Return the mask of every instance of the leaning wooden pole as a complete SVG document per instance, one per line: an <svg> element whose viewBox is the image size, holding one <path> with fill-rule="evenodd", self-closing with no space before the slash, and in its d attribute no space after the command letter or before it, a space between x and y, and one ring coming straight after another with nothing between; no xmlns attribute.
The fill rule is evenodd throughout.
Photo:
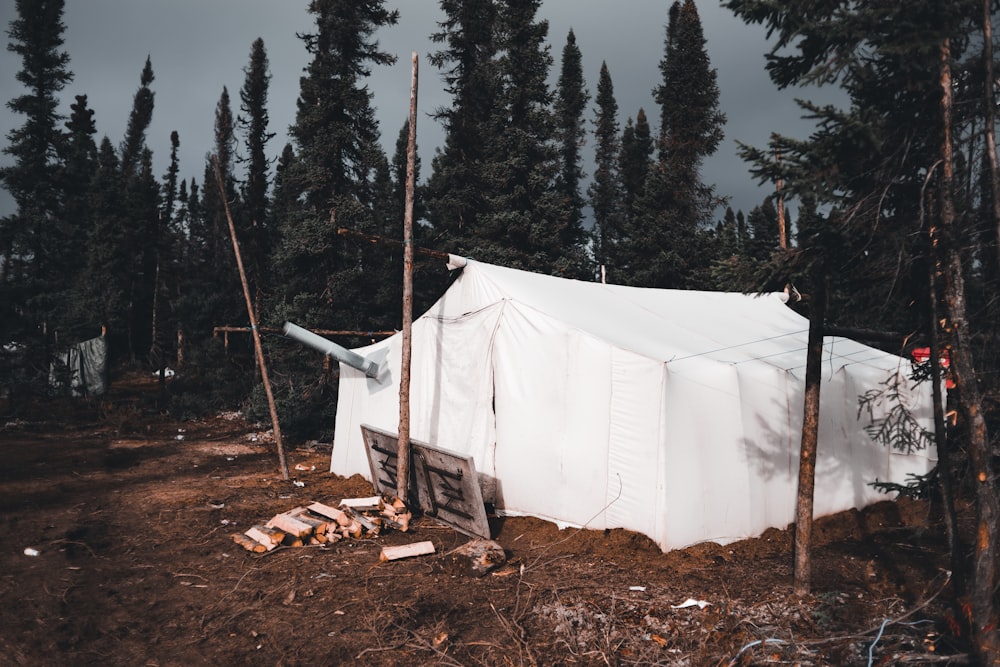
<svg viewBox="0 0 1000 667"><path fill-rule="evenodd" d="M408 498L410 469L410 388L412 317L412 307L413 241L412 237L415 182L416 138L416 119L418 70L418 54L413 51L411 83L409 126L407 156L405 207L403 231L404 258L403 263L403 282L402 347L399 398L398 457L397 478L397 496L405 502Z"/></svg>
<svg viewBox="0 0 1000 667"><path fill-rule="evenodd" d="M257 359L268 402L283 480L288 480L289 476L275 402L269 380L250 292L242 260L234 223L229 208L217 155L212 158L221 200L223 204L239 273L244 294L254 342Z"/></svg>

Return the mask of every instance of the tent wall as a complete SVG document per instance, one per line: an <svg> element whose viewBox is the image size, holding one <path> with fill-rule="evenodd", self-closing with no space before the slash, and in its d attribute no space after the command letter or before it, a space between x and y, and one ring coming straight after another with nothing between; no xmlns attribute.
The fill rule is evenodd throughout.
<svg viewBox="0 0 1000 667"><path fill-rule="evenodd" d="M693 294L584 284L473 264L429 312L414 322L411 391L411 438L474 457L478 472L497 478L499 510L597 529L622 527L648 535L666 550L708 540L728 542L787 525L794 519L802 413L806 322L779 302L736 295ZM907 473L925 473L933 463L927 452L906 456L892 453L871 440L858 416L858 396L881 385L905 361L839 338L826 341L815 506L817 516L867 504L882 498L870 485L875 480L904 481ZM332 472L370 476L359 426L364 423L393 432L398 428L398 388L401 336L356 351L383 364L385 371L375 381L342 364ZM929 393L924 386L908 397L929 425ZM705 309L708 327L698 330L697 307ZM676 318L668 310L673 299L679 304Z"/></svg>

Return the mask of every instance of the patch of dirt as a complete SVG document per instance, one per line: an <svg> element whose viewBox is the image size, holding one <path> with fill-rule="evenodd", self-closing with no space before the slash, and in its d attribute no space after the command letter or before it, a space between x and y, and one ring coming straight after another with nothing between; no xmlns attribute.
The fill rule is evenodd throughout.
<svg viewBox="0 0 1000 667"><path fill-rule="evenodd" d="M273 441L264 430L230 414L182 423L147 407L141 396L156 393L155 381L133 379L113 385L111 396L96 402L54 403L0 425L0 664L188 666L207 664L276 665L755 665L759 664L848 665L909 663L954 652L948 616L947 558L935 510L922 502L888 502L816 522L812 595L799 599L792 594L792 537L788 530L770 530L758 538L723 546L711 542L663 554L649 538L626 531L559 530L554 524L530 518L492 518L493 537L506 551L507 564L480 578L454 573L445 555L469 539L424 517L416 520L412 532L251 555L233 542L230 535L312 500L335 505L341 498L372 495L368 481L329 474L329 446L316 443L287 451L291 480L281 480ZM381 564L380 548L424 540L433 541L437 554Z"/></svg>

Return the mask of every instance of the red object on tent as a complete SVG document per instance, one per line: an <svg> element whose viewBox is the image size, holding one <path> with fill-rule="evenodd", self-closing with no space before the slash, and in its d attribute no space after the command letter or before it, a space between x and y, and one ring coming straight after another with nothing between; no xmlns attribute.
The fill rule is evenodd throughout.
<svg viewBox="0 0 1000 667"><path fill-rule="evenodd" d="M913 359L919 363L926 363L930 357L930 347L922 347L920 348L914 348L911 352ZM948 350L944 350L941 354L940 364L942 368L947 369L950 367L950 358ZM951 389L955 387L955 383L948 373L946 375L946 388Z"/></svg>

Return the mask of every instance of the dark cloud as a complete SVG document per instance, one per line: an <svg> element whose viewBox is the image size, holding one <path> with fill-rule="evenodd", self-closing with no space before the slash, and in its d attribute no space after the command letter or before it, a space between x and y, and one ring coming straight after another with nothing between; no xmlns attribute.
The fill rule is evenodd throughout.
<svg viewBox="0 0 1000 667"><path fill-rule="evenodd" d="M214 111L223 87L228 87L235 114L253 40L263 37L273 73L268 103L272 130L278 134L269 146L276 155L286 141L285 131L294 118L299 79L309 57L296 34L313 30L307 0L171 0L67 0L65 46L76 79L64 90L64 113L76 94L87 94L98 125L98 140L105 135L119 145L147 54L152 59L156 106L148 137L158 175L166 172L171 131L180 132L182 177L201 179L206 153L212 150ZM763 146L772 131L804 136L810 131L792 100L798 91L777 92L766 77L763 55L768 48L762 29L746 26L715 3L699 3L711 63L718 71L722 103L728 118L725 143L705 164L704 179L732 198L733 207L747 210L759 203L770 190L756 186L736 154L735 140ZM643 106L654 124L658 118L651 90L658 84L669 1L663 0L631 0L615 3L592 0L546 0L540 16L550 22L549 41L554 62L552 81L558 77L560 55L570 28L582 53L586 83L593 97L602 61L607 62L614 84L622 124ZM409 107L411 52L419 54L418 137L425 178L443 133L429 114L450 102L442 90L439 74L426 59L437 47L428 39L441 17L437 1L411 0L389 4L400 8L401 23L378 34L382 48L398 56L396 66L375 69L368 86L373 93L386 150L391 153ZM0 52L0 78L6 99L18 94L14 74L20 65L14 53ZM4 136L20 121L5 110L0 115L0 129ZM0 3L0 24L7 26L14 17L13 2ZM0 215L13 211L12 203L0 196Z"/></svg>

